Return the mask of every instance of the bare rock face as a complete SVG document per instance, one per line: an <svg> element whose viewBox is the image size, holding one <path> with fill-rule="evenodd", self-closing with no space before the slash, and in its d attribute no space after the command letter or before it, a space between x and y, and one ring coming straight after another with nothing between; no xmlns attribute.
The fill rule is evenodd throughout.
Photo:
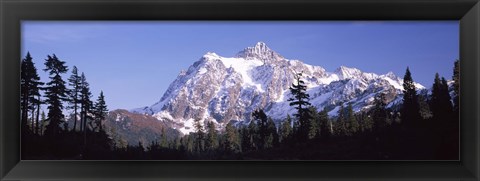
<svg viewBox="0 0 480 181"><path fill-rule="evenodd" d="M398 102L403 94L402 79L390 72L384 75L363 72L359 69L342 66L332 72L327 72L323 67L306 64L299 60L293 60L287 59L271 49L263 42L259 42L253 47L248 47L241 51L234 57L223 57L210 52L191 65L186 71L182 71L170 85L159 101L152 105L132 110L132 112L150 115L160 120L173 122L181 132L187 134L193 130L188 128L192 127L193 120L198 119L206 121L212 121L218 124L220 128L228 122L233 121L240 123L247 123L253 110L260 108L265 110L268 116L279 122L289 114L293 114L295 110L289 106L288 98L292 96L288 88L294 83L294 75L301 72L308 88L307 92L310 96L310 101L319 111L326 107L330 115L336 115L336 109L342 105L352 104L355 111L367 110L373 105L374 97L380 93L386 94L388 103ZM425 89L422 85L416 83L417 89Z"/></svg>

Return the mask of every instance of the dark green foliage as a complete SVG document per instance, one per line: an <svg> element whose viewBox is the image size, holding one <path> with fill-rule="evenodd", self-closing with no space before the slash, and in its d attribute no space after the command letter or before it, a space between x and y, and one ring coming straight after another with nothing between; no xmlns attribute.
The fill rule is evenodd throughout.
<svg viewBox="0 0 480 181"><path fill-rule="evenodd" d="M335 123L335 128L334 133L339 136L344 136L348 134L347 132L346 121L344 107L345 106L341 105L337 113L337 121Z"/></svg>
<svg viewBox="0 0 480 181"><path fill-rule="evenodd" d="M401 111L401 119L403 124L408 127L412 127L416 124L421 120L421 117L419 112L420 108L418 101L418 98L415 85L410 72L409 68L407 66L406 72L404 78L403 89L404 87L403 94L404 92L403 101L403 105Z"/></svg>
<svg viewBox="0 0 480 181"><path fill-rule="evenodd" d="M299 73L295 75L295 79L296 83L297 84L293 83L292 84L289 89L290 89L291 93L294 97L293 98L289 98L288 101L290 101L290 106L293 106L298 112L293 116L295 116L300 120L301 118L307 110L308 106L310 105L309 100L309 96L306 92L306 90L307 86L306 86L304 81L302 79L301 81L302 73Z"/></svg>
<svg viewBox="0 0 480 181"><path fill-rule="evenodd" d="M419 112L422 118L422 119L427 120L429 119L433 116L429 106L428 101L427 90L423 90L421 94L418 95L418 100L420 109Z"/></svg>
<svg viewBox="0 0 480 181"><path fill-rule="evenodd" d="M159 146L163 148L166 148L168 145L167 136L167 132L166 134L165 128L162 128L160 137L161 139L160 145Z"/></svg>
<svg viewBox="0 0 480 181"><path fill-rule="evenodd" d="M74 123L73 130L77 130L77 120L78 110L80 102L80 94L82 90L81 83L81 78L78 73L78 70L76 66L73 66L72 70L71 74L72 73L68 80L69 84L71 87L69 90L69 95L68 93L70 106L67 108L75 110L73 115L74 117Z"/></svg>
<svg viewBox="0 0 480 181"><path fill-rule="evenodd" d="M303 73L299 73L294 76L296 83L297 84L293 83L292 84L289 88L293 97L288 99L288 101L291 101L289 105L294 107L298 111L294 115L297 119L299 123L297 138L299 139L303 139L304 140L308 138L310 126L309 125L309 119L304 117L308 116L308 106L312 105L308 102L309 100L309 94L306 93L306 89L307 87L304 82L301 78Z"/></svg>
<svg viewBox="0 0 480 181"><path fill-rule="evenodd" d="M353 109L352 104L349 104L347 108L347 128L349 135L354 134L358 131L359 131L360 127L358 122L355 117Z"/></svg>
<svg viewBox="0 0 480 181"><path fill-rule="evenodd" d="M320 119L317 111L315 107L311 106L310 106L306 114L305 119L308 121L305 121L306 133L307 133L306 138L308 139L312 139L316 137L318 132L318 122Z"/></svg>
<svg viewBox="0 0 480 181"><path fill-rule="evenodd" d="M269 148L273 147L277 145L279 141L279 136L277 130L277 128L275 124L271 118L268 118L267 125L267 131L265 141L265 148Z"/></svg>
<svg viewBox="0 0 480 181"><path fill-rule="evenodd" d="M372 111L368 112L361 112L356 115L358 121L360 126L360 131L363 132L371 131L373 128L374 124L373 119L371 115L372 114L374 113L373 110L379 109L374 107Z"/></svg>
<svg viewBox="0 0 480 181"><path fill-rule="evenodd" d="M289 115L278 125L261 109L255 110L248 125L241 125L242 122L230 121L222 132L217 132L214 122L207 122L205 129L199 119L195 120L195 132L182 136L175 130L162 123L156 124L159 120L137 119L146 116L120 111L113 111L106 115L107 108L102 91L94 106L90 100L91 94L84 73L79 79L81 90L79 94L82 133L59 128L54 140L50 133L43 137L44 125L52 125L42 112L41 125L34 124L38 134L22 133L22 159L64 159L139 160L179 160L183 159L192 160L225 159L229 160L244 159L280 160L289 159L312 160L316 159L327 160L350 160L361 159L365 160L438 159L458 159L458 126L458 120L448 112L454 109L451 104L446 80L436 76L433 93L429 103L435 116L427 120L417 119L408 119L402 114L402 122L397 121L400 116L395 108L386 108L386 99L384 94L377 95L372 110L355 113L351 104L346 108L341 103L336 120L331 120L328 115L329 108L325 108L320 112L306 104L293 104L302 111L296 115L297 120L291 120ZM405 91L405 99L413 98L402 106L402 113L409 113L416 97L417 105L426 104L426 97L419 96L409 82L411 75L407 68ZM97 130L93 125L103 125L96 120L105 120L105 130L101 128ZM115 121L120 113L127 115L120 121ZM129 129L139 129L132 134L125 129L130 125ZM60 102L69 100L58 97ZM36 109L38 118L39 110L37 105Z"/></svg>
<svg viewBox="0 0 480 181"><path fill-rule="evenodd" d="M89 84L86 79L86 75L82 72L81 77L81 89L82 87L80 103L81 109L80 115L81 121L81 129L79 129L85 133L86 133L87 127L92 125L91 121L93 120L93 117L89 116L93 113L93 103L91 100L92 95L90 91Z"/></svg>
<svg viewBox="0 0 480 181"><path fill-rule="evenodd" d="M96 127L98 127L100 131L103 131L103 123L101 123L105 120L108 113L107 104L106 106L105 98L103 94L103 91L101 91L99 96L95 104L93 112Z"/></svg>
<svg viewBox="0 0 480 181"><path fill-rule="evenodd" d="M438 72L435 76L434 83L432 87L432 93L430 101L430 108L433 114L433 119L436 120L449 121L451 117L453 112L453 108L451 102L451 98L449 94L448 87L446 80L444 78L440 79Z"/></svg>
<svg viewBox="0 0 480 181"><path fill-rule="evenodd" d="M224 143L225 151L228 153L235 153L241 151L239 142L238 133L236 129L235 129L231 121L226 125L225 132L225 139Z"/></svg>
<svg viewBox="0 0 480 181"><path fill-rule="evenodd" d="M375 97L375 104L373 110L372 109L373 115L373 130L377 131L380 130L384 129L387 125L387 114L386 105L385 100L386 102L385 94L383 94L381 93Z"/></svg>
<svg viewBox="0 0 480 181"><path fill-rule="evenodd" d="M251 150L255 150L260 148L258 144L260 139L259 132L259 128L257 124L256 124L254 120L251 120L248 126L248 134L247 138L248 142L246 149Z"/></svg>
<svg viewBox="0 0 480 181"><path fill-rule="evenodd" d="M195 119L194 122L195 134L195 138L194 147L196 151L204 151L205 145L205 131L202 124L200 119Z"/></svg>
<svg viewBox="0 0 480 181"><path fill-rule="evenodd" d="M209 150L216 150L214 149L218 148L218 131L217 131L214 123L210 121L207 124L207 133L206 144L206 148Z"/></svg>
<svg viewBox="0 0 480 181"><path fill-rule="evenodd" d="M33 58L31 56L28 52L26 56L21 62L21 76L20 83L21 93L20 91L21 97L21 116L22 114L21 123L21 128L23 133L29 132L28 125L28 113L31 112L31 123L32 121L31 131L38 134L38 111L41 103L40 96L40 91L41 87L44 83L40 81L40 77L38 75L37 70L33 62ZM37 110L37 124L36 129L34 123L33 125L34 119L34 111Z"/></svg>
<svg viewBox="0 0 480 181"><path fill-rule="evenodd" d="M45 64L46 68L43 70L49 72L50 77L50 81L45 88L45 95L46 99L45 101L48 105L48 109L49 111L47 115L49 122L44 133L48 136L54 137L61 132L62 128L60 126L64 121L64 116L62 111L64 107L63 106L63 101L67 100L67 89L65 85L66 82L62 79L61 74L67 73L67 66L64 66L65 62L58 59L54 53L53 56L48 55Z"/></svg>
<svg viewBox="0 0 480 181"><path fill-rule="evenodd" d="M281 125L279 133L280 137L280 141L283 143L286 143L290 141L292 137L293 131L291 124L292 124L291 118L288 114L286 120L283 121Z"/></svg>
<svg viewBox="0 0 480 181"><path fill-rule="evenodd" d="M454 82L453 83L454 91L455 95L453 99L454 101L454 110L458 115L459 105L459 99L460 91L459 93L460 85L460 63L458 59L454 62L453 74L452 78Z"/></svg>
<svg viewBox="0 0 480 181"><path fill-rule="evenodd" d="M254 140L255 144L256 147L262 149L266 147L266 140L268 135L269 135L268 131L268 127L267 122L268 122L268 118L264 111L261 109L257 109L252 113L252 117L256 124L257 124L256 128L257 130L255 134L256 135L255 137L256 139Z"/></svg>
<svg viewBox="0 0 480 181"><path fill-rule="evenodd" d="M437 73L434 80L430 102L430 109L432 110L433 116L431 124L436 125L432 129L437 138L442 140L442 147L444 147L446 154L451 154L458 153L458 130L459 118L455 111L451 102L451 98L449 92L447 82L444 78L440 79Z"/></svg>
<svg viewBox="0 0 480 181"><path fill-rule="evenodd" d="M330 126L331 122L329 121L328 112L325 108L320 112L319 111L318 118L318 130L320 137L325 138L329 137L332 133L331 134Z"/></svg>

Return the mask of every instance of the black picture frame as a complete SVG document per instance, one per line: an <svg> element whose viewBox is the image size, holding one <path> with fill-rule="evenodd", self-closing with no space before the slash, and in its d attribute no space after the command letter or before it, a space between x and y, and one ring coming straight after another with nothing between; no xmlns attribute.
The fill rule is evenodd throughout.
<svg viewBox="0 0 480 181"><path fill-rule="evenodd" d="M153 179L184 180L421 180L480 180L479 156L479 135L480 51L480 4L478 0L335 0L196 0L182 0L178 1L168 0L115 0L0 0L0 57L0 180L149 180ZM20 25L22 20L250 20L432 20L460 20L460 45L461 83L460 106L461 124L460 161L281 161L20 161L19 87L20 67Z"/></svg>

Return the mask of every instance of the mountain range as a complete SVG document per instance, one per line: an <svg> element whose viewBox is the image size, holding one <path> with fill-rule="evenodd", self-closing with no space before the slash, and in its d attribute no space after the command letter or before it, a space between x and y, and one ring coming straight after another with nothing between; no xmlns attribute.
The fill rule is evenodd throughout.
<svg viewBox="0 0 480 181"><path fill-rule="evenodd" d="M295 82L294 75L301 72L303 74L302 78L307 86L307 92L310 96L310 103L319 110L326 108L331 116L335 116L340 106L346 106L351 103L355 112L367 110L373 106L374 98L378 93L386 93L386 103L390 106L400 103L403 95L403 79L391 72L381 75L365 72L355 68L341 66L332 72L327 71L321 66L306 64L300 60L288 59L270 49L264 42L258 42L252 47L248 47L238 53L233 57L224 57L212 52L208 52L190 66L187 70L181 71L158 101L149 106L132 109L127 114L124 110L120 113L113 111L116 115L129 115L129 117L142 118L133 114L140 114L158 120L164 126L166 125L185 134L192 133L194 120L212 121L216 124L218 129L222 129L228 122L232 121L236 124L245 124L249 122L251 113L257 109L262 109L278 123L284 119L288 114L292 115L296 110L289 106L288 98L292 97L288 88ZM424 86L414 83L418 90L425 90Z"/></svg>

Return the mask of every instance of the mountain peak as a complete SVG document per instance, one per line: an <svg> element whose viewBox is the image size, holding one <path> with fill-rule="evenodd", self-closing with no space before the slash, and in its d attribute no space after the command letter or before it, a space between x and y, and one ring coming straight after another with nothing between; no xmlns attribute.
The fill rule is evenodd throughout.
<svg viewBox="0 0 480 181"><path fill-rule="evenodd" d="M352 78L355 77L359 76L362 72L359 70L355 68L352 68L344 66L341 66L335 70L335 73L342 79Z"/></svg>
<svg viewBox="0 0 480 181"><path fill-rule="evenodd" d="M266 44L266 43L260 41L255 44L256 45L252 47L248 47L238 53L237 53L236 57L248 59L254 59L254 58L262 60L276 60L283 59L283 56L282 56L269 48Z"/></svg>

